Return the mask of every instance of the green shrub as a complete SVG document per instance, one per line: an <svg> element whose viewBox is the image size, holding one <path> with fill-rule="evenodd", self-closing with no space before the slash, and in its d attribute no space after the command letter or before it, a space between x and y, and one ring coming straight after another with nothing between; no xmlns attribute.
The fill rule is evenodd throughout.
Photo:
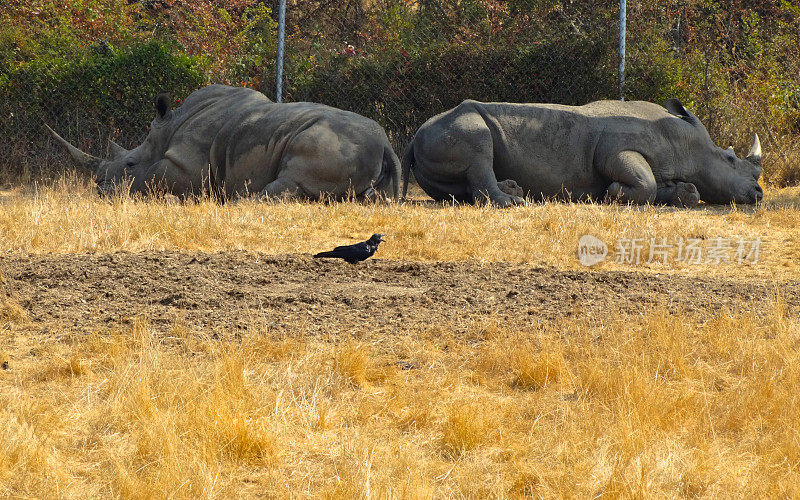
<svg viewBox="0 0 800 500"><path fill-rule="evenodd" d="M103 131L118 134L128 142L140 138L153 116L153 97L162 91L170 91L181 98L208 81L194 59L163 43L154 41L134 44L119 49L106 45L93 46L79 56L71 58L42 58L20 65L0 79L0 91L9 97L0 104L0 127L13 128L20 136L35 137L41 133L41 124L44 119L54 126L76 128L78 132L98 132L100 123L110 128Z"/></svg>
<svg viewBox="0 0 800 500"><path fill-rule="evenodd" d="M0 111L0 167L20 169L20 163L36 164L32 168L46 167L55 152L43 131L42 122L49 123L77 145L96 154L103 154L107 136L129 146L141 140L153 115L153 98L158 92L169 91L178 99L212 81L240 85L259 86L265 74L271 75L275 57L275 26L270 9L254 0L161 0L157 2L131 2L124 0L9 0L0 10Z"/></svg>

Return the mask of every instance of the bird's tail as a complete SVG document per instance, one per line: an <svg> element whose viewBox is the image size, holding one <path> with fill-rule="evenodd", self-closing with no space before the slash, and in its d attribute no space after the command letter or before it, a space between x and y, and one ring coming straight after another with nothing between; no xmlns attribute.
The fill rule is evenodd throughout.
<svg viewBox="0 0 800 500"><path fill-rule="evenodd" d="M402 174L403 178L402 199L405 200L407 195L407 190L409 181L410 173L414 166L415 161L414 154L414 143L413 138L405 150L402 161Z"/></svg>
<svg viewBox="0 0 800 500"><path fill-rule="evenodd" d="M314 258L316 258L337 257L339 255L334 251L324 251L326 252L321 252L313 255Z"/></svg>

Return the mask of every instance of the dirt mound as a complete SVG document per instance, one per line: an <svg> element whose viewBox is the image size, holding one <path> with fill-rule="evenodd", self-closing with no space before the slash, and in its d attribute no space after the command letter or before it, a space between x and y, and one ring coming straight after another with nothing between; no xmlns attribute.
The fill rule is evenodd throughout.
<svg viewBox="0 0 800 500"><path fill-rule="evenodd" d="M64 328L88 331L129 323L134 317L145 316L159 329L166 329L179 317L192 327L226 335L254 323L290 328L304 328L307 333L332 333L344 331L391 331L445 325L459 329L480 315L488 315L502 322L523 326L575 315L601 318L618 311L637 314L660 304L674 311L693 311L703 317L722 310L764 311L779 293L792 312L800 307L800 282L746 281L690 278L677 275L627 272L591 272L563 271L520 264L466 262L412 263L376 259L354 266L339 261L315 260L306 255L270 256L245 252L203 253L162 252L145 254L135 253L9 257L0 258L0 269L5 277L5 293L14 295L34 322L55 323Z"/></svg>

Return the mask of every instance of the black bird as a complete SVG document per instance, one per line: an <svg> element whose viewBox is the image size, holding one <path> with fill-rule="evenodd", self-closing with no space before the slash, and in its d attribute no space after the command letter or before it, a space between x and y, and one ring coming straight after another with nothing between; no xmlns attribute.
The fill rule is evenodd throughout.
<svg viewBox="0 0 800 500"><path fill-rule="evenodd" d="M334 250L315 254L313 258L340 258L351 264L355 264L358 262L365 260L373 255L377 249L379 245L383 240L384 234L373 234L368 240L351 245L337 246Z"/></svg>

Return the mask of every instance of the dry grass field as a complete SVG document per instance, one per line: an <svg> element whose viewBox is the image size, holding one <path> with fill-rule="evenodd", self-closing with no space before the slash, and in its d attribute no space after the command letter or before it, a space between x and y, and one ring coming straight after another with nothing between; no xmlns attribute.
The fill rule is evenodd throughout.
<svg viewBox="0 0 800 500"><path fill-rule="evenodd" d="M546 203L508 209L427 204L212 203L98 199L84 183L68 179L49 186L10 189L0 196L0 496L25 498L294 497L356 498L681 497L800 497L800 189L768 189L760 207L715 207L686 210L652 207ZM647 262L651 238L696 239L706 251L716 242L731 241L730 262ZM373 260L358 265L310 259L313 252L365 238L375 231L389 235ZM588 269L577 262L578 239L589 233L609 245L609 260ZM643 239L641 263L614 263L615 241ZM736 241L760 239L758 261L736 259Z"/></svg>

